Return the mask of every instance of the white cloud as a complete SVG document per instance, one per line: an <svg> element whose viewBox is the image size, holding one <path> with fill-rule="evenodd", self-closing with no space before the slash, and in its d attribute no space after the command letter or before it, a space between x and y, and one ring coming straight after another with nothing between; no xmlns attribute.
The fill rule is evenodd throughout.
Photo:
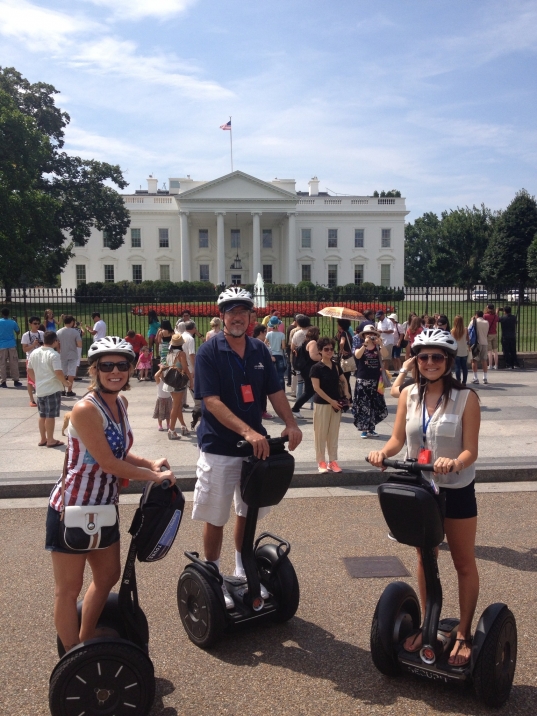
<svg viewBox="0 0 537 716"><path fill-rule="evenodd" d="M198 2L198 0L85 0L96 5L104 7L112 11L116 18L121 19L130 19L137 20L146 17L167 18L182 13L190 7Z"/></svg>
<svg viewBox="0 0 537 716"><path fill-rule="evenodd" d="M96 159L114 164L119 163L124 164L136 157L138 161L146 162L149 166L158 158L158 154L145 149L138 144L134 144L112 136L104 136L94 132L84 130L80 127L70 124L66 131L66 151L84 158Z"/></svg>

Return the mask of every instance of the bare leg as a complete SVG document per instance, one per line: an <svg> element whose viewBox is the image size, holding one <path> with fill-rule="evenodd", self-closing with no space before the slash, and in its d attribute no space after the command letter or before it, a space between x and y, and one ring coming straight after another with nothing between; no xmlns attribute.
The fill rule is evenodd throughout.
<svg viewBox="0 0 537 716"><path fill-rule="evenodd" d="M80 642L77 609L77 599L82 588L84 571L86 560L86 554L74 555L57 552L51 552L55 584L54 623L59 637L64 647L68 651Z"/></svg>
<svg viewBox="0 0 537 716"><path fill-rule="evenodd" d="M110 591L120 578L121 574L120 557L120 541L106 549L93 551L87 554L87 560L92 570L93 580L85 595L82 608L82 620L80 630L80 642L93 638L99 617L106 603Z"/></svg>
<svg viewBox="0 0 537 716"><path fill-rule="evenodd" d="M47 437L45 425L47 419L39 417L38 424L40 435L40 443L43 444L47 442Z"/></svg>
<svg viewBox="0 0 537 716"><path fill-rule="evenodd" d="M475 560L475 541L477 525L477 517L466 519L445 519L445 532L458 578L460 613L460 621L457 633L457 639L470 639L472 622L476 607L479 593L479 577ZM471 646L465 645L458 648L458 644L454 650L458 649L457 656L452 657L450 663L456 665L467 660L471 652Z"/></svg>
<svg viewBox="0 0 537 716"><path fill-rule="evenodd" d="M52 445L55 441L54 436L55 418L45 418L45 428L47 445Z"/></svg>
<svg viewBox="0 0 537 716"><path fill-rule="evenodd" d="M496 369L498 369L499 364L498 363L498 353L497 351L493 351L493 358Z"/></svg>
<svg viewBox="0 0 537 716"><path fill-rule="evenodd" d="M205 522L203 530L204 551L206 560L210 561L214 561L219 559L221 551L223 536L223 526L216 526Z"/></svg>
<svg viewBox="0 0 537 716"><path fill-rule="evenodd" d="M171 394L173 403L172 408L170 419L170 429L175 430L176 423L178 419L182 426L185 426L182 410L183 398L186 392L182 391L180 392L174 392Z"/></svg>

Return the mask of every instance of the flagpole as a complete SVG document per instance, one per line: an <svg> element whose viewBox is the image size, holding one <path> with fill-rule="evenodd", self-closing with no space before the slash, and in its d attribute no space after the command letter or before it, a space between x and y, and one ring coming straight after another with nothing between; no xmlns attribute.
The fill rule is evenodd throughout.
<svg viewBox="0 0 537 716"><path fill-rule="evenodd" d="M231 172L233 172L233 158L232 139L232 132L231 115L230 118L230 143L231 163Z"/></svg>

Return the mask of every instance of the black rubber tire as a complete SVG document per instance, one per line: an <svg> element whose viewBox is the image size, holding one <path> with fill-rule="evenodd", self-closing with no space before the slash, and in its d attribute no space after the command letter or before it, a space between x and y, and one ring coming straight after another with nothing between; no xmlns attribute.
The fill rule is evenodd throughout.
<svg viewBox="0 0 537 716"><path fill-rule="evenodd" d="M271 544L264 544L257 549L256 556L260 579L269 592L273 594L277 606L276 611L270 616L275 623L282 623L290 620L297 612L300 600L300 589L298 579L294 568L287 556L282 560L273 574L269 573L278 559L277 545Z"/></svg>
<svg viewBox="0 0 537 716"><path fill-rule="evenodd" d="M516 621L512 612L506 608L500 612L487 633L472 674L477 695L488 707L501 707L509 697L516 667L517 653L517 634Z"/></svg>
<svg viewBox="0 0 537 716"><path fill-rule="evenodd" d="M380 672L387 676L394 677L401 674L401 668L397 656L397 646L415 629L419 628L421 621L421 617L419 601L415 591L411 586L403 582L394 582L385 589L377 604L373 618L370 637L370 646L372 659L375 666ZM389 641L393 646L389 651L385 645ZM381 612L384 619L378 619ZM386 633L380 633L383 628Z"/></svg>
<svg viewBox="0 0 537 716"><path fill-rule="evenodd" d="M52 716L77 716L82 712L87 716L97 716L104 713L112 713L116 716L147 716L152 706L155 693L155 682L153 665L149 657L136 647L124 642L102 641L92 640L64 657L57 665L51 677L49 689L49 705ZM103 705L99 706L99 696L105 697Z"/></svg>
<svg viewBox="0 0 537 716"><path fill-rule="evenodd" d="M190 640L197 646L203 649L208 649L218 641L226 625L225 617L222 605L219 601L213 589L205 577L196 570L187 567L182 574L178 582L177 593L178 609L183 626Z"/></svg>
<svg viewBox="0 0 537 716"><path fill-rule="evenodd" d="M117 593L111 593L108 598L104 608L99 618L96 629L102 629L107 631L102 635L111 637L115 636L122 639L127 639L127 635L119 607ZM65 654L65 650L59 637L57 635L57 645L58 655L61 659ZM80 600L77 606L80 626L82 602L84 600Z"/></svg>

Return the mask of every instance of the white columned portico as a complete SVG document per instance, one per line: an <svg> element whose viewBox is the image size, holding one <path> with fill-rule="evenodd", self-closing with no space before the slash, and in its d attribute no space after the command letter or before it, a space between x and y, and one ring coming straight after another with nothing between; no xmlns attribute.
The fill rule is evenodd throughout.
<svg viewBox="0 0 537 716"><path fill-rule="evenodd" d="M293 284L297 283L296 269L297 259L296 221L296 213L291 212L287 214L288 218L288 283Z"/></svg>
<svg viewBox="0 0 537 716"><path fill-rule="evenodd" d="M217 222L217 285L225 284L225 243L224 220L225 212L216 212Z"/></svg>
<svg viewBox="0 0 537 716"><path fill-rule="evenodd" d="M261 243L260 220L261 212L252 212L253 220L253 275L251 278L251 282L255 282L259 273L261 273Z"/></svg>
<svg viewBox="0 0 537 716"><path fill-rule="evenodd" d="M189 236L188 211L180 211L181 254L181 281L191 281L190 249Z"/></svg>

